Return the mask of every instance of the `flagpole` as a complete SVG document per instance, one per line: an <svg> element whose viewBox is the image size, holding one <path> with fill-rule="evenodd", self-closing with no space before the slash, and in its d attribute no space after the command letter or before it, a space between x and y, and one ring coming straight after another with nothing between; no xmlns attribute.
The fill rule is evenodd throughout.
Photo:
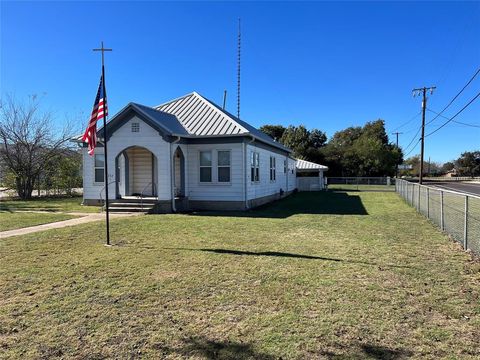
<svg viewBox="0 0 480 360"><path fill-rule="evenodd" d="M104 151L105 173L105 189L106 203L105 201L106 209L106 244L110 246L109 216L109 202L108 179L108 172L107 139L107 130L106 125L107 119L107 112L104 111L103 123ZM106 100L105 81L104 58L103 52L102 53L102 70L103 88L103 92ZM104 107L105 105L105 100L104 101ZM103 42L102 47L103 49Z"/></svg>
<svg viewBox="0 0 480 360"><path fill-rule="evenodd" d="M104 100L103 132L104 152L104 175L105 193L106 201L105 199L106 215L106 245L110 247L109 215L109 203L108 180L108 163L107 140L107 129L106 127L108 110L108 106L106 98L105 76L104 61L104 52L113 50L104 48L102 40L101 45L101 49L94 49L94 51L101 51L102 59L102 81Z"/></svg>

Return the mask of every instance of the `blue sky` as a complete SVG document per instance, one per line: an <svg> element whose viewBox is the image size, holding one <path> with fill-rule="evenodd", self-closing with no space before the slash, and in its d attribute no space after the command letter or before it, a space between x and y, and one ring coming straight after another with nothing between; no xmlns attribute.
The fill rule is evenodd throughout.
<svg viewBox="0 0 480 360"><path fill-rule="evenodd" d="M436 85L438 90L429 98L428 106L439 112L463 86L480 66L480 2L352 2L280 2L246 3L228 2L2 2L1 6L1 94L10 93L21 99L28 94L42 94L45 107L54 111L59 123L67 117L78 118L82 129L86 125L98 84L101 58L90 50L102 41L115 50L107 55L107 87L111 115L131 101L153 106L195 90L221 105L224 88L228 91L227 109L236 114L236 41L238 16L242 19L242 70L241 117L257 127L267 123L304 125L325 131L330 138L336 131L380 118L385 120L389 133L421 111L421 100L410 95L413 87ZM462 151L480 149L480 128L450 124L426 139L426 158L441 162L456 158ZM444 114L450 117L480 91L480 75ZM480 98L460 115L456 120L480 125ZM418 117L401 128L400 144L405 147L413 137L421 122ZM433 130L445 120L437 118L426 130ZM434 115L427 112L427 122ZM419 152L419 146L409 156Z"/></svg>

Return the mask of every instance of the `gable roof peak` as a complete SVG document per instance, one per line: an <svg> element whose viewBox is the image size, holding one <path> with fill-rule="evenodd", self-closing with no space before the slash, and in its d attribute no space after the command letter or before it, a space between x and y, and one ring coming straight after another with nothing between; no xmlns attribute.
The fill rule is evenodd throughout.
<svg viewBox="0 0 480 360"><path fill-rule="evenodd" d="M195 91L155 107L155 109L175 116L190 136L233 136L244 135L251 136L260 141L291 153L291 150L279 143L274 141L271 137L242 120L233 115L215 103L197 92Z"/></svg>
<svg viewBox="0 0 480 360"><path fill-rule="evenodd" d="M232 135L247 134L249 131L233 117L214 103L195 91L191 93L156 107L156 109L176 116L179 121L190 135L199 136L227 136Z"/></svg>

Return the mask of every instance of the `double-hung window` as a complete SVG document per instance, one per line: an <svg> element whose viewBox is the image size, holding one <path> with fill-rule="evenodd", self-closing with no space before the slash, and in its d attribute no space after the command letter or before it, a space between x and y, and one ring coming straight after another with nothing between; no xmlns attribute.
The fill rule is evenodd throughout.
<svg viewBox="0 0 480 360"><path fill-rule="evenodd" d="M254 182L258 182L259 180L259 153L257 152L252 152L251 155L251 181Z"/></svg>
<svg viewBox="0 0 480 360"><path fill-rule="evenodd" d="M229 182L230 182L231 174L231 155L229 150L223 150L217 152L217 172L218 182L224 183Z"/></svg>
<svg viewBox="0 0 480 360"><path fill-rule="evenodd" d="M210 151L201 151L200 154L200 182L206 182L204 183L212 182L212 152Z"/></svg>
<svg viewBox="0 0 480 360"><path fill-rule="evenodd" d="M276 179L276 158L273 156L271 156L270 159L270 181L275 181Z"/></svg>
<svg viewBox="0 0 480 360"><path fill-rule="evenodd" d="M95 154L94 157L94 182L97 183L103 183L104 181L104 155L102 154Z"/></svg>

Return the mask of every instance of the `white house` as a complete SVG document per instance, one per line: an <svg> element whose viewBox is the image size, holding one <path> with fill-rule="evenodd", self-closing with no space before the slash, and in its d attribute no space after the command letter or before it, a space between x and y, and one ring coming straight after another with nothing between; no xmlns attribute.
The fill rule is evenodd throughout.
<svg viewBox="0 0 480 360"><path fill-rule="evenodd" d="M128 104L107 123L108 149L108 188L113 210L126 202L148 202L154 212L169 212L179 210L245 210L286 196L296 189L296 161L290 155L292 151L245 122L237 118L198 93L194 92L153 108L133 103ZM94 157L88 155L86 145L83 143L83 172L84 204L99 204L105 196L104 181L104 154L102 146L96 148ZM100 139L103 133L101 128L98 133Z"/></svg>

